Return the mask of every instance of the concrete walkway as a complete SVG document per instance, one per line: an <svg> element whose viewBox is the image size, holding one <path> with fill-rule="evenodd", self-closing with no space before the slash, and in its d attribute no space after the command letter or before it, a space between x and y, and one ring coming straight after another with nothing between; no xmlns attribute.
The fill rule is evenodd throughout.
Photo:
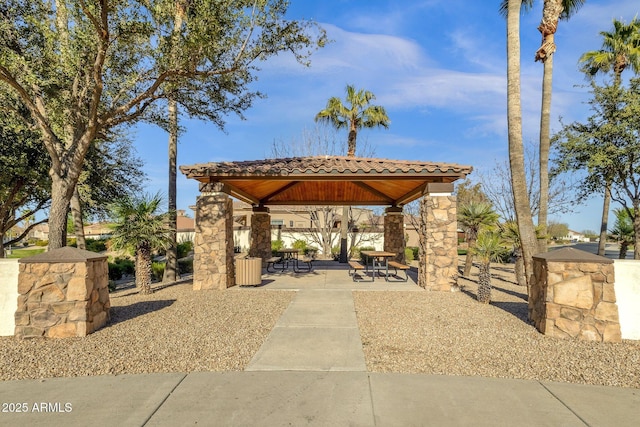
<svg viewBox="0 0 640 427"><path fill-rule="evenodd" d="M244 372L208 372L107 376L0 382L0 426L82 426L93 425L140 426L169 426L192 425L217 426L601 426L607 427L637 426L640 421L640 389L632 389L506 379L409 374L367 373L355 312L351 289L416 289L414 282L388 283L383 280L369 283L353 283L345 271L317 270L312 273L289 278L284 272L279 276L265 275L265 288L298 289L296 295Z"/></svg>

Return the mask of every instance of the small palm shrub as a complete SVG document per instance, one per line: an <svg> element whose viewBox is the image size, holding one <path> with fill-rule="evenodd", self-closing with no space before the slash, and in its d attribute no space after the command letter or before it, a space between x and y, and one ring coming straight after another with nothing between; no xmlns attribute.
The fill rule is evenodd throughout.
<svg viewBox="0 0 640 427"><path fill-rule="evenodd" d="M479 234L473 250L472 248L473 253L480 263L479 270L479 275L477 297L478 301L485 304L491 302L491 284L490 265L492 261L497 262L501 262L502 255L506 250L503 245L500 235L496 232L488 231L484 231Z"/></svg>
<svg viewBox="0 0 640 427"><path fill-rule="evenodd" d="M154 196L144 195L138 198L125 198L118 201L112 208L112 212L116 220L113 229L113 235L111 241L114 249L133 249L135 253L135 270L136 284L141 294L151 293L151 283L152 271L151 254L154 249L166 249L171 240L170 234L171 229L168 225L168 213L158 214L162 199L158 193Z"/></svg>

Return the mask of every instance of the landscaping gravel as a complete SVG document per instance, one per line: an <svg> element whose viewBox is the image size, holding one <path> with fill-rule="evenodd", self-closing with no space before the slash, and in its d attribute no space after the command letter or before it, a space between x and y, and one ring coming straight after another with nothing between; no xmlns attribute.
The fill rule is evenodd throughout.
<svg viewBox="0 0 640 427"><path fill-rule="evenodd" d="M463 292L354 292L355 304L368 371L376 372L418 373L509 378L640 388L640 341L625 340L621 343L601 343L553 338L541 334L527 322L526 289L515 285L510 274L500 273L503 267L493 274L492 304L486 305L476 301L476 282L459 278L459 284L464 285Z"/></svg>
<svg viewBox="0 0 640 427"><path fill-rule="evenodd" d="M193 291L191 282L158 289L151 295L140 295L133 289L111 293L111 324L84 338L18 340L13 337L0 337L0 380L28 379L116 374L133 374L159 372L230 371L243 370L260 347L280 316L294 296L294 292L258 290L254 292L213 291Z"/></svg>
<svg viewBox="0 0 640 427"><path fill-rule="evenodd" d="M640 341L627 341L617 344L565 340L544 336L527 322L526 290L513 283L512 271L505 265L493 269L493 302L488 306L475 301L476 283L462 278L463 292L377 291L354 291L354 300L368 371L375 372L419 373L514 378L640 388ZM121 290L111 295L111 324L85 338L19 340L12 337L0 337L0 380L162 372L239 371L246 367L294 296L296 292L264 289L248 289L220 291L193 291L191 282L160 288L150 295L138 295L134 289Z"/></svg>

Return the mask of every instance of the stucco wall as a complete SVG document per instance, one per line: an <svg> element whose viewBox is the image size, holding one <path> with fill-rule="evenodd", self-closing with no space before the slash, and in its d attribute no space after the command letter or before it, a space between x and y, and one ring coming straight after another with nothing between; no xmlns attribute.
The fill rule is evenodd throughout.
<svg viewBox="0 0 640 427"><path fill-rule="evenodd" d="M18 276L19 268L18 259L0 259L0 336L13 336L15 331L15 313L17 308L18 288Z"/></svg>
<svg viewBox="0 0 640 427"><path fill-rule="evenodd" d="M640 340L640 261L634 260L614 260L615 276L615 289L620 321L621 335L623 339Z"/></svg>

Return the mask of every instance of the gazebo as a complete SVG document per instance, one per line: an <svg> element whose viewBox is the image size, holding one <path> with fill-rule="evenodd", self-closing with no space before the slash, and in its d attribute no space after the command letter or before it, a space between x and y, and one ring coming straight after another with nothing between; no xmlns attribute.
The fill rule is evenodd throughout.
<svg viewBox="0 0 640 427"><path fill-rule="evenodd" d="M386 206L384 222L384 251L397 253L396 259L402 262L404 257L404 227L403 206L421 197L419 285L429 290L450 290L453 277L457 276L457 222L456 199L453 193L453 182L471 173L473 167L447 163L442 163L334 156L318 156L248 161L206 163L179 167L188 178L199 180L201 193L196 202L194 256L194 289L223 289L235 285L232 196L252 205L250 256L260 257L265 260L271 257L271 230L269 206L282 205L319 205Z"/></svg>

